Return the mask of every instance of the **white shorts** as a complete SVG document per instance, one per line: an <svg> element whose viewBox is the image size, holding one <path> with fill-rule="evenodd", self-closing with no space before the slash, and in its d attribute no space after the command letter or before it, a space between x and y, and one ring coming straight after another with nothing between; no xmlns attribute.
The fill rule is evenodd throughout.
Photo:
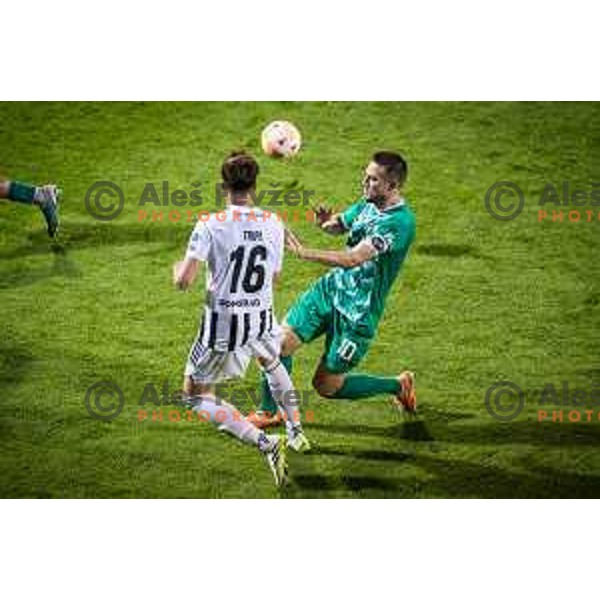
<svg viewBox="0 0 600 600"><path fill-rule="evenodd" d="M199 342L194 343L190 351L185 370L185 376L189 376L196 383L208 385L219 383L226 380L239 378L243 377L252 358L262 358L270 363L275 361L279 358L281 346L282 336L278 335L258 340L249 341L243 346L231 351L224 351L216 349L210 349L204 346Z"/></svg>

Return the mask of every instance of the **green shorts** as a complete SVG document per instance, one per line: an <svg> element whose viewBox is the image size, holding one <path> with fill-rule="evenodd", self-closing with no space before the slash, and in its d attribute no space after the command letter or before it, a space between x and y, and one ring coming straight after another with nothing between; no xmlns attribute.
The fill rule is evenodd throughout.
<svg viewBox="0 0 600 600"><path fill-rule="evenodd" d="M286 321L303 343L308 343L325 333L325 346L323 358L326 369L332 373L345 373L356 367L366 355L373 337L358 331L356 326L335 308L332 301L332 293L328 291L325 279L320 279L300 296L293 305L286 316Z"/></svg>

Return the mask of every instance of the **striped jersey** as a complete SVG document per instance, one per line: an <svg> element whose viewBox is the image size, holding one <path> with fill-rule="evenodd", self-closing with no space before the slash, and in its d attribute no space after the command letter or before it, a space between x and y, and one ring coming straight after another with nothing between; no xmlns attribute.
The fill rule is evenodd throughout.
<svg viewBox="0 0 600 600"><path fill-rule="evenodd" d="M284 233L283 226L274 215L253 207L229 206L226 210L212 214L208 220L197 222L189 241L186 257L206 262L206 298L199 337L202 346L222 351L233 351L249 342L273 335L278 328L273 310L273 276L282 270L284 247Z"/></svg>

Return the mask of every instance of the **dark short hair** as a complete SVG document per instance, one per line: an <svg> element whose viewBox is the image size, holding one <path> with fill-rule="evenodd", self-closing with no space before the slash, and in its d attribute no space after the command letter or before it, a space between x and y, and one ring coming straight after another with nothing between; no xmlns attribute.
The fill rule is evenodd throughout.
<svg viewBox="0 0 600 600"><path fill-rule="evenodd" d="M398 153L387 151L379 151L373 155L372 160L380 166L384 167L387 178L398 186L402 186L406 181L408 173L408 165L404 158Z"/></svg>
<svg viewBox="0 0 600 600"><path fill-rule="evenodd" d="M221 173L224 187L227 191L236 192L246 192L256 187L256 180L259 173L259 166L253 156L241 151L235 151L230 154L222 164Z"/></svg>

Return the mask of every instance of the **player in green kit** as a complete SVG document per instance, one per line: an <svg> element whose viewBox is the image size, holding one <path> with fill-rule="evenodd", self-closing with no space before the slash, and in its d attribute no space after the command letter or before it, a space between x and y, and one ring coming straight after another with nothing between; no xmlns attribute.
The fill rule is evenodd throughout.
<svg viewBox="0 0 600 600"><path fill-rule="evenodd" d="M406 370L397 377L383 377L351 372L365 356L374 337L385 306L385 301L407 255L415 236L415 217L402 195L402 188L407 176L407 164L400 155L392 152L377 152L367 167L363 183L364 196L344 212L335 215L325 209L320 209L317 214L320 226L327 233L337 235L348 234L347 250L339 251L321 250L305 248L292 232L287 232L287 248L300 258L333 267L298 298L285 319L281 361L291 370L293 353L303 344L325 335L324 353L313 378L313 387L324 397L354 400L382 394L392 394L397 407L414 415L417 406L413 374ZM256 424L264 427L278 423L281 417L264 384L261 408L249 418Z"/></svg>

